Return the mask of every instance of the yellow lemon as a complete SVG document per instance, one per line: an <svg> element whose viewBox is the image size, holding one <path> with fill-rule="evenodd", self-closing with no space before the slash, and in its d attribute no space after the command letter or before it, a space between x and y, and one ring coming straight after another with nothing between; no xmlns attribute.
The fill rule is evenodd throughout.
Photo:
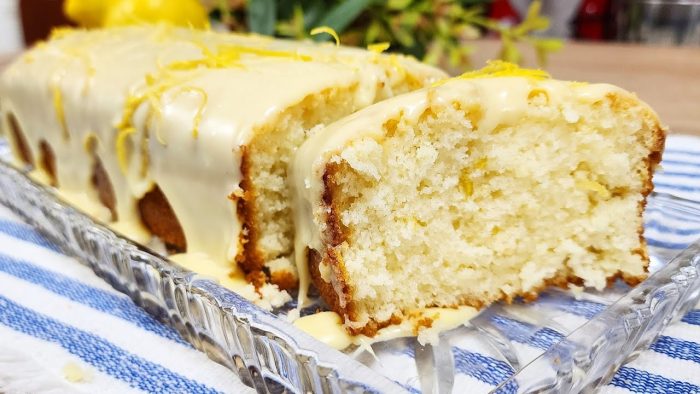
<svg viewBox="0 0 700 394"><path fill-rule="evenodd" d="M108 10L115 2L115 0L66 0L64 3L64 12L67 17L73 21L84 27L98 27L102 25L104 17Z"/></svg>
<svg viewBox="0 0 700 394"><path fill-rule="evenodd" d="M128 25L146 23L156 23L163 22L181 26L189 26L197 28L204 28L208 26L208 15L206 10L198 0L115 0L108 9L104 17L102 25L106 27Z"/></svg>

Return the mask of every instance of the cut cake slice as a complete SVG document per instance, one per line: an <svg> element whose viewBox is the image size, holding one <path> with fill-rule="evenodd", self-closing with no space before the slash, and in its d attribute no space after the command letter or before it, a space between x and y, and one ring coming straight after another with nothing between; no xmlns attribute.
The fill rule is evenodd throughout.
<svg viewBox="0 0 700 394"><path fill-rule="evenodd" d="M469 73L441 84L374 104L325 128L300 147L290 172L295 190L296 251L303 293L311 280L353 334L374 335L379 328L400 321L413 311L429 307L482 306L520 296L532 298L549 284L566 286L568 282L600 289L618 276L631 285L645 279L648 257L642 231L642 214L646 197L652 190L652 173L660 158L666 134L654 112L633 94L608 84L590 84L552 80L545 73L496 62L477 72Z"/></svg>

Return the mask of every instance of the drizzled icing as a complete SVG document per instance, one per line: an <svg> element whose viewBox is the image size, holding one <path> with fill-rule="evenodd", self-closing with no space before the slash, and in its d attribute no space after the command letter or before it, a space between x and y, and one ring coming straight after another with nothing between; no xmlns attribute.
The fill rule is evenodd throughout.
<svg viewBox="0 0 700 394"><path fill-rule="evenodd" d="M208 257L204 265L213 264L230 271L239 247L240 226L234 202L227 197L239 189L241 150L262 126L267 125L288 108L321 91L354 86L354 108L362 108L400 88L410 79L430 82L443 76L442 72L404 57L379 54L357 49L271 39L252 35L223 34L161 26L119 28L93 31L63 30L54 34L54 40L38 45L7 68L0 80L0 105L3 121L11 114L16 118L36 160L39 143L45 139L54 152L59 190L66 195L84 195L85 200L100 204L91 182L94 157L98 157L112 184L116 201L117 229L144 238L136 202L157 183L166 196L185 233L189 253L205 253ZM92 149L84 149L87 141Z"/></svg>

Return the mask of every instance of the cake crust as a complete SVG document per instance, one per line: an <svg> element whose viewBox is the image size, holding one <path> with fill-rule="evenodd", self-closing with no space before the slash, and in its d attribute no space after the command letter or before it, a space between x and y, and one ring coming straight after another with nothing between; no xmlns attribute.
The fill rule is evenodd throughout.
<svg viewBox="0 0 700 394"><path fill-rule="evenodd" d="M9 128L10 134L14 143L14 150L17 154L17 157L25 164L30 165L34 164L32 153L29 147L29 145L14 114L10 113L7 117Z"/></svg>
<svg viewBox="0 0 700 394"><path fill-rule="evenodd" d="M116 209L116 198L112 184L107 173L104 168L102 162L98 156L94 156L91 181L97 192L99 201L109 210L113 221L118 220L118 215Z"/></svg>
<svg viewBox="0 0 700 394"><path fill-rule="evenodd" d="M264 265L264 260L255 246L258 239L258 231L255 225L255 205L254 203L256 196L252 180L250 160L250 152L248 146L241 146L241 163L240 165L241 179L239 186L242 192L238 195L233 195L229 198L235 199L238 218L243 227L239 237L241 247L235 259L237 264L241 267L246 274L246 279L257 288L260 287L268 281L268 275L263 271Z"/></svg>
<svg viewBox="0 0 700 394"><path fill-rule="evenodd" d="M152 189L143 196L138 202L138 207L143 223L149 230L153 234L159 237L170 251L177 253L184 253L187 249L187 243L181 226L175 214L166 197L158 185L154 185Z"/></svg>

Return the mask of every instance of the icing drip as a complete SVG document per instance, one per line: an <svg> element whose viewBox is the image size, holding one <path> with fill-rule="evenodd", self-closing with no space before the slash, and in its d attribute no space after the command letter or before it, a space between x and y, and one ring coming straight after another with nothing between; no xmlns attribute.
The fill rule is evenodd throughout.
<svg viewBox="0 0 700 394"><path fill-rule="evenodd" d="M429 343L436 344L439 339L439 334L457 327L468 324L469 320L479 312L471 307L461 307L456 309L446 308L427 308L410 312L409 317L399 324L386 327L379 330L376 336L370 337L361 335L355 336L348 334L343 325L342 318L335 312L321 312L299 318L293 322L296 327L331 347L341 350L351 345L356 345L366 349L370 344L398 338L416 336L421 344ZM419 325L418 321L427 318L431 322L429 327Z"/></svg>

